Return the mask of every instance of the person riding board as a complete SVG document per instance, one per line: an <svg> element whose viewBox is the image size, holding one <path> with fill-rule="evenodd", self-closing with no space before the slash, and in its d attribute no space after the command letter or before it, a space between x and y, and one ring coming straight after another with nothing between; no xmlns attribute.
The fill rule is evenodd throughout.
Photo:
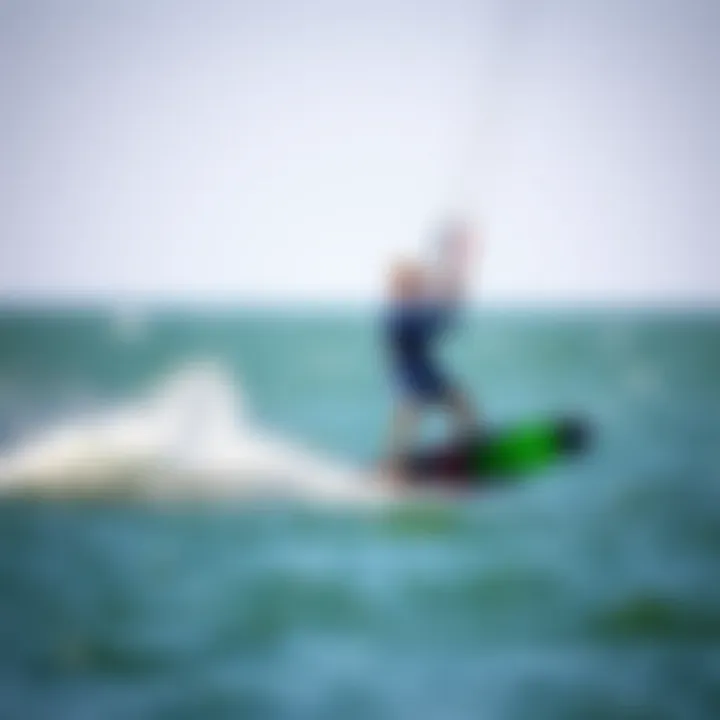
<svg viewBox="0 0 720 720"><path fill-rule="evenodd" d="M394 479L404 480L403 460L416 433L424 413L437 407L449 412L454 422L455 432L460 438L476 431L477 423L474 409L468 397L442 369L433 354L433 346L453 323L464 295L467 270L473 237L467 224L455 223L445 228L440 237L440 267L431 269L416 261L401 260L393 265L390 276L390 299L385 321L385 336L394 388L394 402L386 467Z"/></svg>

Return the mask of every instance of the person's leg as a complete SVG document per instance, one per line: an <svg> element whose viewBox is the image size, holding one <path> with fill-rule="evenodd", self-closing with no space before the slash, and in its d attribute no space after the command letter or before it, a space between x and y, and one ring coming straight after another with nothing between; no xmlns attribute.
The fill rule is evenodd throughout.
<svg viewBox="0 0 720 720"><path fill-rule="evenodd" d="M480 422L473 403L467 395L461 390L457 389L453 389L448 393L444 404L452 419L454 427L454 436L459 439L464 439L476 435L480 430Z"/></svg>
<svg viewBox="0 0 720 720"><path fill-rule="evenodd" d="M407 398L398 398L392 416L386 461L386 468L394 477L402 477L402 461L404 456L408 451L417 431L421 415L421 409L417 403Z"/></svg>

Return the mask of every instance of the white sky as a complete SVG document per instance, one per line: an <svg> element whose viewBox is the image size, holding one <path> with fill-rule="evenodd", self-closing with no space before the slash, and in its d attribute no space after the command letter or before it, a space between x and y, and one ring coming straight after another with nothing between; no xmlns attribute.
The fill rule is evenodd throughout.
<svg viewBox="0 0 720 720"><path fill-rule="evenodd" d="M495 300L719 301L720 129L720 4L712 0L504 0L137 0L0 0L0 297L205 298L238 301L372 300L381 296L386 265L399 251L427 247L428 234L448 209L460 204L488 217L487 250L477 294Z"/></svg>

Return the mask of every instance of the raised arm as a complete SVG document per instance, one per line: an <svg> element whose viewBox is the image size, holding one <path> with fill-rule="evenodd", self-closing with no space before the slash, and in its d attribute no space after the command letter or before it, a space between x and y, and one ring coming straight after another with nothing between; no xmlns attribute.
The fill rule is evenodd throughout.
<svg viewBox="0 0 720 720"><path fill-rule="evenodd" d="M457 302L465 298L470 272L471 253L476 245L476 238L471 228L465 223L457 222L445 228L439 240L437 267L435 271L437 292L440 298L446 301Z"/></svg>

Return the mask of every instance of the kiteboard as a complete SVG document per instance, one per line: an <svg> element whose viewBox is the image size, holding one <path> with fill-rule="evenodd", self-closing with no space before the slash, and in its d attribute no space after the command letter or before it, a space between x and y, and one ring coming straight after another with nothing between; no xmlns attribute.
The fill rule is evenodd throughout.
<svg viewBox="0 0 720 720"><path fill-rule="evenodd" d="M578 456L586 451L591 439L591 431L589 423L576 416L515 422L502 427L481 432L469 437L407 454L402 462L403 475L414 485L424 485L440 482L462 486L477 486L508 483L529 478L569 458Z"/></svg>

